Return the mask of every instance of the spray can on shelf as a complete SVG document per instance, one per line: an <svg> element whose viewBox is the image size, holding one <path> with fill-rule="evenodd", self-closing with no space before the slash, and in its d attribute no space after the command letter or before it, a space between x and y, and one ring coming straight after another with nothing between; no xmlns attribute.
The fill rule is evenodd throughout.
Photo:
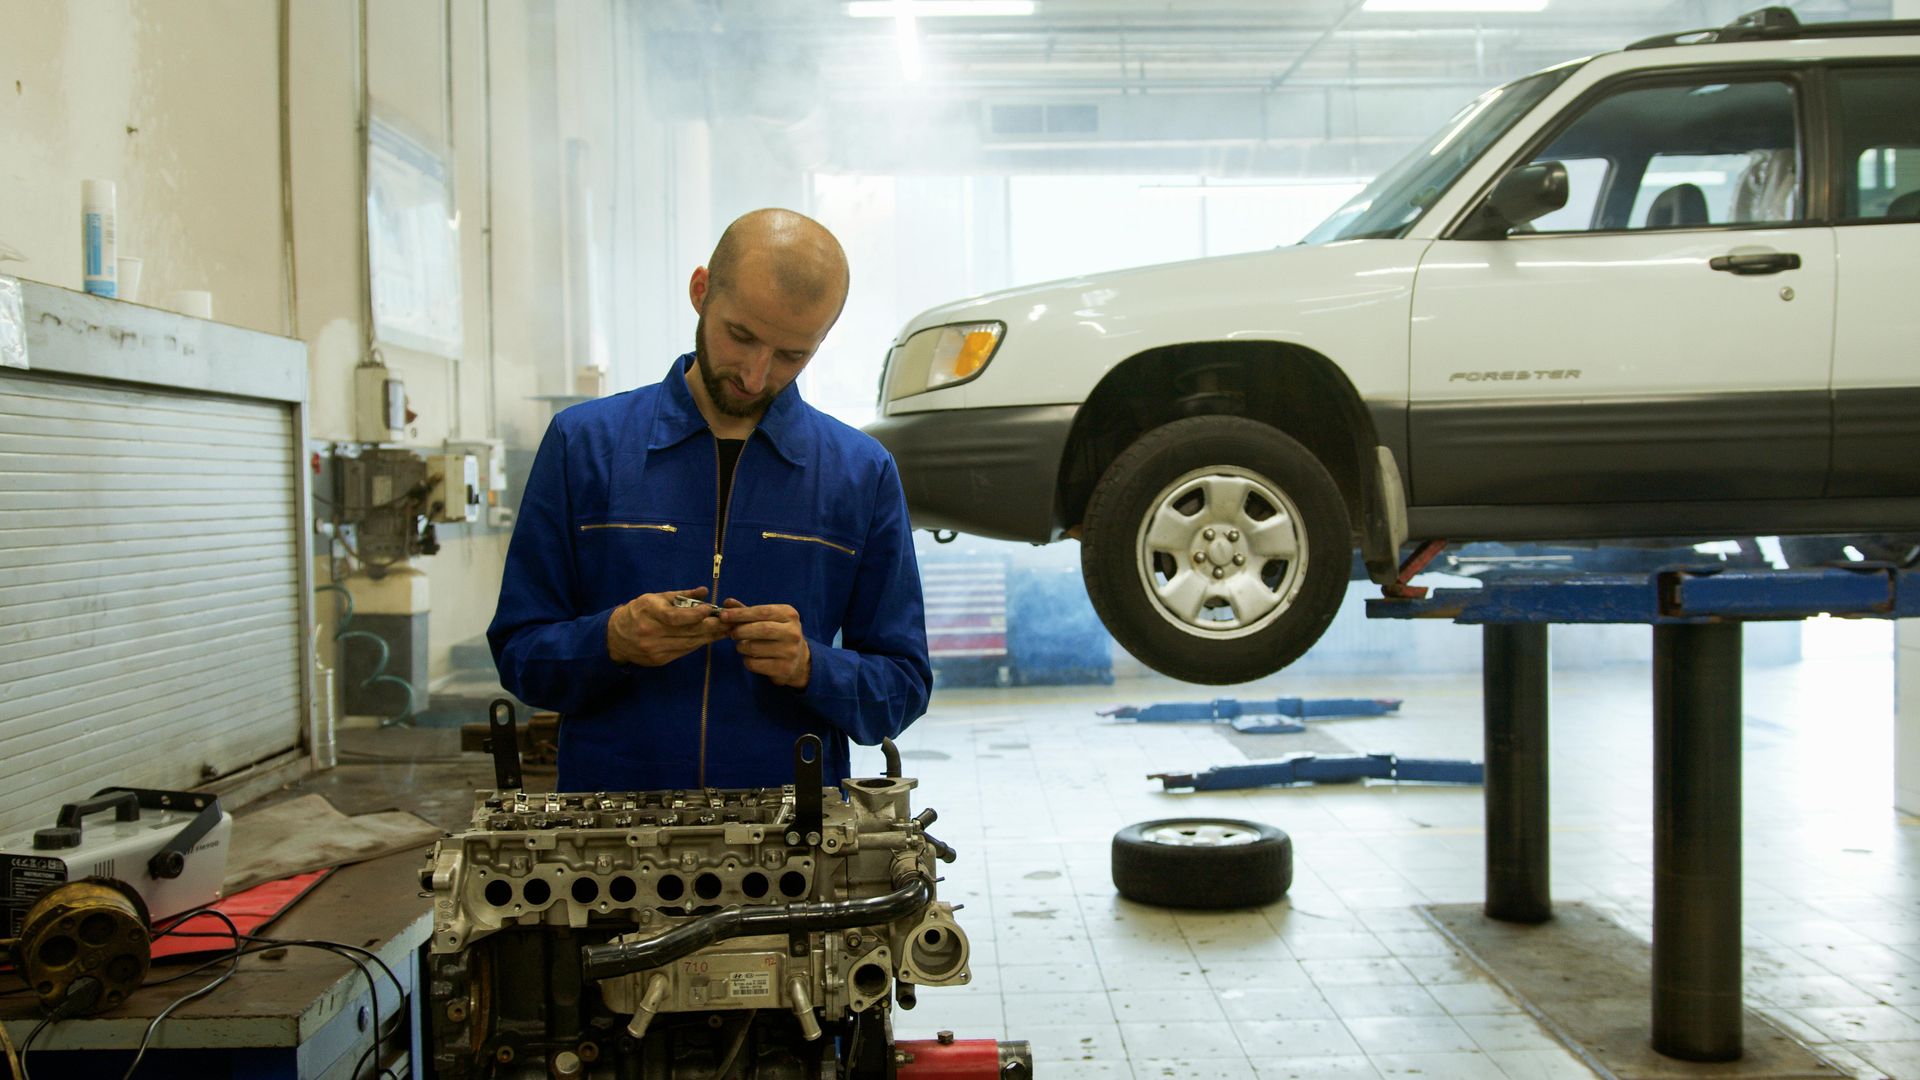
<svg viewBox="0 0 1920 1080"><path fill-rule="evenodd" d="M82 186L82 227L84 288L87 293L108 297L116 297L115 185L111 181L85 180Z"/></svg>

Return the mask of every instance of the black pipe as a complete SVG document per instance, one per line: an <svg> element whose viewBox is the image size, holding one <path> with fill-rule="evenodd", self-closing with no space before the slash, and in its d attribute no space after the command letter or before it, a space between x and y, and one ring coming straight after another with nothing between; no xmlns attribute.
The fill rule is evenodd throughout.
<svg viewBox="0 0 1920 1080"><path fill-rule="evenodd" d="M1654 891L1652 965L1652 1047L1661 1053L1688 1061L1729 1061L1742 1056L1741 861L1741 803L1742 644L1740 623L1654 626Z"/></svg>
<svg viewBox="0 0 1920 1080"><path fill-rule="evenodd" d="M610 978L664 965L721 941L741 936L849 929L889 922L924 908L932 899L932 884L921 874L913 874L901 887L881 896L855 900L743 907L727 906L647 940L582 947L582 977L594 980Z"/></svg>
<svg viewBox="0 0 1920 1080"><path fill-rule="evenodd" d="M1486 841L1486 913L1489 918L1518 923L1539 923L1551 918L1548 804L1549 627L1544 624L1487 624L1483 629L1483 667L1484 797Z"/></svg>

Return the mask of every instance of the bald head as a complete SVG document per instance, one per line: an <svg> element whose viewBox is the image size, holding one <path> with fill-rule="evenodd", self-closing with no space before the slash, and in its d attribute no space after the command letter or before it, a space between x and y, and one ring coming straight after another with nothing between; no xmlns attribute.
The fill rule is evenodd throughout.
<svg viewBox="0 0 1920 1080"><path fill-rule="evenodd" d="M850 280L847 259L838 241L822 224L790 210L772 208L748 212L727 226L708 261L709 290L723 292L751 277L758 284L767 284L795 306L808 309L830 308L836 315L845 302Z"/></svg>

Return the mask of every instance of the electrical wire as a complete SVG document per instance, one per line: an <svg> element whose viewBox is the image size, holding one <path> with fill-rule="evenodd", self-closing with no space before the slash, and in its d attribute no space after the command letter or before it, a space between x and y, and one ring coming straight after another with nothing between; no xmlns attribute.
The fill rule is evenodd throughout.
<svg viewBox="0 0 1920 1080"><path fill-rule="evenodd" d="M236 944L230 965L226 971L204 985L177 998L153 1018L145 1031L132 1061L123 1075L121 1080L130 1080L143 1059L160 1024L178 1008L212 993L238 973L241 951L238 945L243 936L232 919L218 909L202 908L189 913L174 923L176 927L187 920L204 914L214 916L226 923ZM152 935L156 939L172 931L168 930Z"/></svg>
<svg viewBox="0 0 1920 1080"><path fill-rule="evenodd" d="M250 954L288 947L305 947L333 953L354 964L368 983L373 1012L373 1041L357 1061L349 1077L359 1077L362 1068L382 1043L399 1029L407 990L392 969L378 954L364 948L340 942L311 939L286 939L242 934L235 937L238 954ZM396 998L393 1029L382 1034L377 985L368 967L356 957L355 953L365 956L380 968L395 988ZM199 909L176 920L166 929L153 936L157 937L169 935L188 938L228 936L212 932L186 932L178 929L188 919L198 914L215 913L212 909ZM200 968L219 962L217 958ZM391 1069L383 1069L382 1073L391 1073ZM185 976L174 976L164 982Z"/></svg>
<svg viewBox="0 0 1920 1080"><path fill-rule="evenodd" d="M24 1070L20 1058L5 1027L4 1023L0 1023L0 1049L4 1049L6 1062L9 1068L9 1075L16 1078L24 1077Z"/></svg>
<svg viewBox="0 0 1920 1080"><path fill-rule="evenodd" d="M53 1017L49 1016L42 1019L32 1030L19 1047L17 1076L19 1080L30 1080L26 1065L26 1053L40 1033L44 1029L52 1022Z"/></svg>
<svg viewBox="0 0 1920 1080"><path fill-rule="evenodd" d="M373 1011L373 1039L348 1076L358 1077L366 1063L384 1041L394 1035L402 1024L407 989L384 959L370 950L341 942L301 939L281 939L241 933L231 918L215 908L199 908L182 914L151 935L152 940L170 936L185 938L222 938L234 941L234 948L181 973L142 984L144 988L162 986L187 978L225 962L229 969L208 983L174 1000L151 1021L122 1080L130 1080L145 1054L160 1023L180 1007L211 993L237 973L241 957L291 947L304 947L329 952L353 964L367 982ZM25 1055L42 1030L61 1016L57 1012L41 1020L16 1050L0 1026L0 1044L7 1052L7 1059L17 1080L29 1080ZM353 954L360 954L377 964L396 991L392 1030L381 1032L378 985L368 965ZM182 930L189 921L205 916L216 917L227 924L227 932ZM381 1068L380 1075L393 1076L391 1068Z"/></svg>

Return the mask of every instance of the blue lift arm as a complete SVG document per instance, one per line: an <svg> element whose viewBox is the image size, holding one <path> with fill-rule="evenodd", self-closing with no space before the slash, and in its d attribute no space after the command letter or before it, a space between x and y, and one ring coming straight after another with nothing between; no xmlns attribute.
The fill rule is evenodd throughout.
<svg viewBox="0 0 1920 1080"><path fill-rule="evenodd" d="M1370 779L1462 784L1481 784L1484 767L1478 762L1444 759L1403 758L1390 754L1321 757L1313 754L1303 754L1276 761L1241 765L1217 766L1197 774L1159 773L1147 777L1162 781L1164 790L1214 791L1311 783L1353 782Z"/></svg>

